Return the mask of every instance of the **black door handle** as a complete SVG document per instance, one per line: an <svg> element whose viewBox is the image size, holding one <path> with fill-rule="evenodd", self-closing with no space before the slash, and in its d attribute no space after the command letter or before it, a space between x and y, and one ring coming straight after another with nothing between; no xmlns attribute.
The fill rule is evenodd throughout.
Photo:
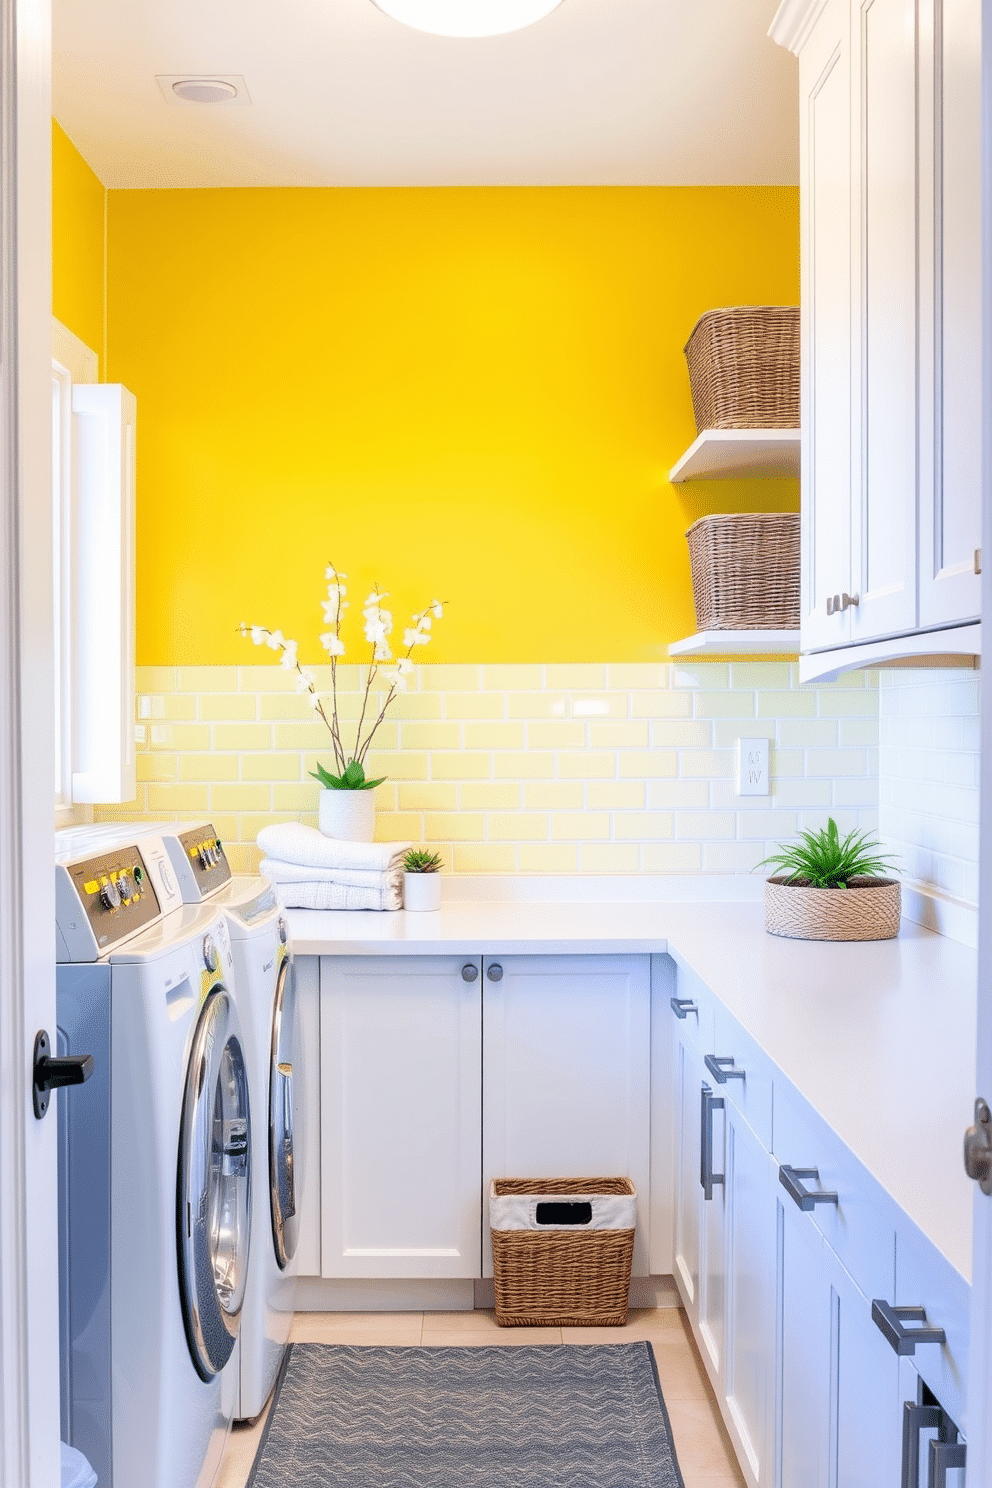
<svg viewBox="0 0 992 1488"><path fill-rule="evenodd" d="M52 1089L81 1084L92 1075L94 1068L94 1058L90 1054L61 1057L54 1057L49 1054L50 1045L47 1033L43 1030L36 1035L34 1051L33 1088L34 1115L40 1119L46 1114Z"/></svg>

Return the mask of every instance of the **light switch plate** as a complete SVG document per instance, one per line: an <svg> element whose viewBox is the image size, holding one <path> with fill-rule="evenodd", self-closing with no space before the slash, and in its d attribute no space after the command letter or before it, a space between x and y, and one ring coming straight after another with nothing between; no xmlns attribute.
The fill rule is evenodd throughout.
<svg viewBox="0 0 992 1488"><path fill-rule="evenodd" d="M742 739L737 740L737 795L742 796L767 796L769 792L769 742L767 738Z"/></svg>

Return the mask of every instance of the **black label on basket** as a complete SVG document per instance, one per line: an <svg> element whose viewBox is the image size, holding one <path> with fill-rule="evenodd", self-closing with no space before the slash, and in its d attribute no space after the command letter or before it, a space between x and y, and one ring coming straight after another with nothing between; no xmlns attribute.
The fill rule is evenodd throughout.
<svg viewBox="0 0 992 1488"><path fill-rule="evenodd" d="M592 1205L588 1202L556 1202L539 1202L536 1207L536 1222L540 1225L578 1225L590 1223L592 1216Z"/></svg>

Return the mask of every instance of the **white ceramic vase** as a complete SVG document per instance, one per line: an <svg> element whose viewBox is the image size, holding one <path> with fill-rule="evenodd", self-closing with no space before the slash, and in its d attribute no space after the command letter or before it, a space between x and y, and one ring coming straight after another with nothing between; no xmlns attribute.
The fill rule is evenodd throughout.
<svg viewBox="0 0 992 1488"><path fill-rule="evenodd" d="M352 790L322 789L319 794L318 806L320 831L326 836L340 840L359 842L373 842L375 830L375 790Z"/></svg>
<svg viewBox="0 0 992 1488"><path fill-rule="evenodd" d="M412 911L433 911L440 909L441 899L441 876L437 873L418 873L404 872L404 909Z"/></svg>

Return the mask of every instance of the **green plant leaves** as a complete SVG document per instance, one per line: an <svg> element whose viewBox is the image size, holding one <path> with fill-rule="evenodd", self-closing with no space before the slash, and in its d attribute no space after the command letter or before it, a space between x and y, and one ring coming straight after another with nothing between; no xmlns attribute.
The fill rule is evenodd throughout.
<svg viewBox="0 0 992 1488"><path fill-rule="evenodd" d="M381 777L370 780L366 778L363 766L359 761L352 759L340 776L334 776L318 763L316 771L309 772L325 789L346 790L370 790L383 783L386 777Z"/></svg>
<svg viewBox="0 0 992 1488"><path fill-rule="evenodd" d="M403 856L402 865L405 872L414 873L437 873L443 865L443 860L439 853L423 849L411 849Z"/></svg>
<svg viewBox="0 0 992 1488"><path fill-rule="evenodd" d="M850 879L881 877L892 867L892 859L877 852L880 843L866 833L853 830L842 839L835 820L829 817L827 826L818 832L803 831L799 842L785 847L765 859L759 866L772 865L784 870L787 883L820 888L846 888Z"/></svg>

